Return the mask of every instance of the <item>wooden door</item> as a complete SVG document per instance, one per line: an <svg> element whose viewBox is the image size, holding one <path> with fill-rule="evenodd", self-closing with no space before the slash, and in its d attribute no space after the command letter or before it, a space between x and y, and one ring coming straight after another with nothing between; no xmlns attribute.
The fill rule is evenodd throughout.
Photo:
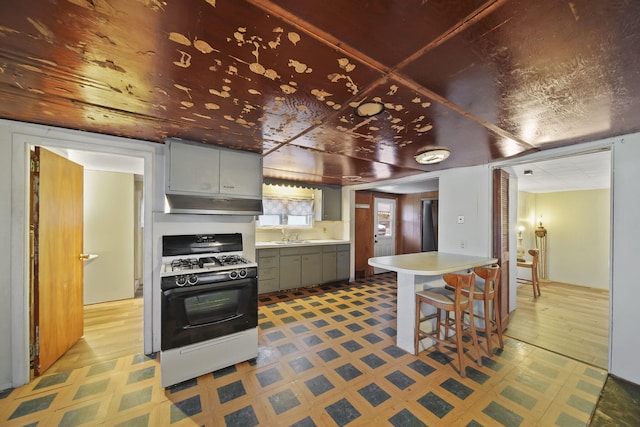
<svg viewBox="0 0 640 427"><path fill-rule="evenodd" d="M500 313L502 321L502 329L507 328L509 321L509 301L510 297L509 274L509 185L509 177L508 173L500 169L495 169L493 175L493 256L498 259L498 263L501 267L500 288Z"/></svg>
<svg viewBox="0 0 640 427"><path fill-rule="evenodd" d="M37 147L32 154L31 181L31 224L34 236L33 283L33 307L32 318L35 334L34 375L40 376L83 335L83 167L44 149Z"/></svg>
<svg viewBox="0 0 640 427"><path fill-rule="evenodd" d="M355 234L354 239L355 274L356 278L366 277L373 274L373 267L368 264L368 259L373 257L373 193L361 190L355 192Z"/></svg>

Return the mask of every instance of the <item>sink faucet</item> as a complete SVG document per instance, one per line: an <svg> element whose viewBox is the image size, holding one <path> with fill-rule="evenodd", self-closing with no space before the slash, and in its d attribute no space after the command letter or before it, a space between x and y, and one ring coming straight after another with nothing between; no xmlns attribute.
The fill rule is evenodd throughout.
<svg viewBox="0 0 640 427"><path fill-rule="evenodd" d="M297 233L285 233L284 228L282 230L282 241L285 242L297 242L299 238Z"/></svg>

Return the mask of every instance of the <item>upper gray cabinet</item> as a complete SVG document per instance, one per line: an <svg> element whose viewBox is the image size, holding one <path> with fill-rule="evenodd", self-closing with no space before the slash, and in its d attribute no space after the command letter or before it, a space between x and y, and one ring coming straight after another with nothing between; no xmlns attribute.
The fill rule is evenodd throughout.
<svg viewBox="0 0 640 427"><path fill-rule="evenodd" d="M170 141L168 142L166 190L168 194L185 194L222 196L229 195L262 198L262 156L258 153L248 152L187 143Z"/></svg>
<svg viewBox="0 0 640 427"><path fill-rule="evenodd" d="M341 221L342 205L342 192L340 187L322 186L322 207L321 220L326 221Z"/></svg>
<svg viewBox="0 0 640 427"><path fill-rule="evenodd" d="M262 180L263 176L262 165L262 157L260 154L229 150L220 150L220 193L229 195L262 197Z"/></svg>
<svg viewBox="0 0 640 427"><path fill-rule="evenodd" d="M201 147L194 145L183 143L168 143L167 179L166 186L167 193L190 193L215 194L220 192L220 150L210 147Z"/></svg>
<svg viewBox="0 0 640 427"><path fill-rule="evenodd" d="M166 181L165 190L170 213L228 214L258 215L262 213L262 154L216 147L209 145L173 140L167 140Z"/></svg>

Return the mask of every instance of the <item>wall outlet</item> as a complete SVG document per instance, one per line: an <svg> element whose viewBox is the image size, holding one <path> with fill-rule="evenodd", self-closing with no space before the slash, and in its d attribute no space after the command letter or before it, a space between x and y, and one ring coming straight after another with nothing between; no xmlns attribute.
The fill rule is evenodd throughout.
<svg viewBox="0 0 640 427"><path fill-rule="evenodd" d="M464 240L460 240L460 248L464 249L466 246L466 241Z"/></svg>
<svg viewBox="0 0 640 427"><path fill-rule="evenodd" d="M457 223L459 224L463 224L464 222L464 217L463 215L459 215L457 218Z"/></svg>

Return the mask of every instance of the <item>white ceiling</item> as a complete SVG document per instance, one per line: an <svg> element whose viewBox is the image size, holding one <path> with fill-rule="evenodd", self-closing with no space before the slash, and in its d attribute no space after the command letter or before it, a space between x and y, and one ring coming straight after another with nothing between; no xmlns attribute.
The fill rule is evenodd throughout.
<svg viewBox="0 0 640 427"><path fill-rule="evenodd" d="M144 175L144 161L142 158L112 154L78 150L68 149L50 149L67 158L72 161L81 165L86 169L112 172L129 173L139 175Z"/></svg>
<svg viewBox="0 0 640 427"><path fill-rule="evenodd" d="M375 191L397 194L412 194L424 192L438 191L439 187L439 182L437 178L432 178L428 180L412 182L395 184L387 185L375 188Z"/></svg>
<svg viewBox="0 0 640 427"><path fill-rule="evenodd" d="M576 155L541 161L524 163L503 168L518 178L518 190L533 193L544 193L566 191L602 189L610 188L611 172L611 156L610 151L601 151L592 153ZM402 180L391 185L387 185L373 188L376 191L399 194L411 194L438 190L438 178L431 178L423 181L402 182ZM525 175L524 171L531 171L532 175Z"/></svg>
<svg viewBox="0 0 640 427"><path fill-rule="evenodd" d="M609 150L597 152L530 163L525 163L505 168L518 177L518 190L533 193L544 193L566 191L601 189L610 188L611 174L611 155ZM527 170L531 171L533 175L524 175Z"/></svg>

